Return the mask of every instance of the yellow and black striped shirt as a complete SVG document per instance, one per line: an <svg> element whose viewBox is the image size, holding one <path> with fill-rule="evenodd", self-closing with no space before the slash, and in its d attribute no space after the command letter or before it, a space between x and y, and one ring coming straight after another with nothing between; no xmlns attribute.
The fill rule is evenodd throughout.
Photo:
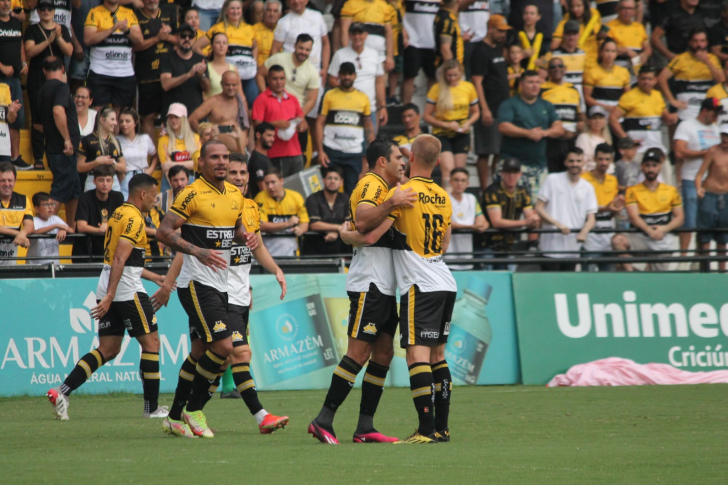
<svg viewBox="0 0 728 485"><path fill-rule="evenodd" d="M715 81L707 65L701 61L697 60L691 52L687 51L677 56L668 64L667 68L673 73L674 79L674 93L676 98L687 103L689 108L679 111L680 119L686 120L695 118L699 112L701 103L705 97L705 93L712 87ZM720 61L714 54L708 54L709 62L719 70L721 69Z"/></svg>
<svg viewBox="0 0 728 485"><path fill-rule="evenodd" d="M649 40L644 27L641 23L633 22L626 24L618 19L614 19L606 24L609 29L609 37L613 39L619 48L627 48L639 54L642 52L644 43ZM626 67L631 66L631 58L625 54L617 56L617 61L621 66Z"/></svg>
<svg viewBox="0 0 728 485"><path fill-rule="evenodd" d="M450 46L453 58L457 59L462 66L464 59L464 47L461 30L459 24L457 14L447 9L442 8L437 11L434 24L435 42L435 66L439 66L444 62L441 53L442 36L451 38Z"/></svg>
<svg viewBox="0 0 728 485"><path fill-rule="evenodd" d="M572 133L576 133L576 127L581 109L581 98L579 93L571 83L564 82L560 85L555 84L550 81L545 81L541 87L541 97L552 104L556 112L557 116L562 122L564 129Z"/></svg>
<svg viewBox="0 0 728 485"><path fill-rule="evenodd" d="M324 129L324 145L332 149L351 154L362 152L362 145L364 141L364 120L371 115L370 101L366 94L356 89L345 91L338 87L326 92L322 101L320 114L326 118Z"/></svg>
<svg viewBox="0 0 728 485"><path fill-rule="evenodd" d="M627 189L625 197L625 205L637 204L640 216L648 225L666 225L672 220L672 208L682 206L682 200L679 191L673 186L661 183L658 186L654 191L650 190L643 182Z"/></svg>
<svg viewBox="0 0 728 485"><path fill-rule="evenodd" d="M614 65L610 71L605 70L601 65L598 64L584 73L584 86L592 87L592 97L598 101L611 106L616 106L620 98L630 86L630 75L628 70L622 66Z"/></svg>
<svg viewBox="0 0 728 485"><path fill-rule="evenodd" d="M586 61L586 53L582 50L577 48L574 52L569 52L560 47L546 54L540 64L546 67L552 58L560 58L564 62L565 68L564 80L576 86L582 87Z"/></svg>
<svg viewBox="0 0 728 485"><path fill-rule="evenodd" d="M625 113L622 126L629 136L640 143L645 150L652 147L662 147L661 118L666 106L663 96L658 90L652 90L648 95L637 86L621 96L617 106L621 111Z"/></svg>
<svg viewBox="0 0 728 485"><path fill-rule="evenodd" d="M720 83L711 87L706 93L706 98L712 97L718 99L721 103L724 109L724 113L720 114L718 117L718 125L728 123L728 91L724 83Z"/></svg>

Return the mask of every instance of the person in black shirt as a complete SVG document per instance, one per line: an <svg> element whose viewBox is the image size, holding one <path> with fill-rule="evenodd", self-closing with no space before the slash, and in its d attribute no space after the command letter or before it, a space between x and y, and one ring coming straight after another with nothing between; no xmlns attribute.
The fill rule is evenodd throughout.
<svg viewBox="0 0 728 485"><path fill-rule="evenodd" d="M668 12L662 24L655 27L652 33L651 40L653 47L665 57L669 63L675 56L684 52L688 49L688 39L690 31L698 27L705 27L704 14L698 7L699 0L679 0L679 4L677 5ZM663 35L665 37L666 45L662 40Z"/></svg>
<svg viewBox="0 0 728 485"><path fill-rule="evenodd" d="M108 227L108 219L114 211L124 203L124 198L122 192L112 191L114 168L108 165L95 168L94 173L94 182L97 188L86 192L80 197L75 221L77 233L87 234L87 238L78 238L74 240L72 256L95 256L89 260L77 260L73 262L102 262L104 252L104 240Z"/></svg>
<svg viewBox="0 0 728 485"><path fill-rule="evenodd" d="M140 45L134 47L135 55L134 67L139 95L139 113L142 119L140 126L142 132L154 138L154 122L162 112L162 102L164 93L160 80L161 57L168 55L177 42L176 33L178 23L176 6L171 4L160 5L159 0L143 0L144 8L135 10L144 39Z"/></svg>
<svg viewBox="0 0 728 485"><path fill-rule="evenodd" d="M11 14L12 8L11 0L0 0L0 83L7 84L10 88L12 99L23 103L23 94L20 81L20 76L25 75L28 68L22 57L22 22ZM28 170L33 167L27 164L19 155L20 137L20 129L25 126L25 117L24 106L20 107L15 121L9 124L10 128L11 152L11 161L17 170Z"/></svg>
<svg viewBox="0 0 728 485"><path fill-rule="evenodd" d="M545 37L543 41L544 45L549 45L551 40L551 36L554 29L554 2L551 0L511 0L510 5L510 12L508 18L508 23L517 31L522 30L524 25L523 18L523 14L526 6L531 5L537 6L540 17L536 25L537 30L544 33Z"/></svg>
<svg viewBox="0 0 728 485"><path fill-rule="evenodd" d="M186 106L188 114L192 112L203 103L203 93L210 89L210 81L206 74L207 70L205 59L202 55L193 52L192 47L196 33L188 24L182 24L177 31L177 44L174 50L161 57L160 80L164 91L162 113L167 113L170 105L174 103L180 103Z"/></svg>
<svg viewBox="0 0 728 485"><path fill-rule="evenodd" d="M724 3L721 10L721 20L709 29L709 38L710 52L720 58L721 64L725 64L728 59L728 3Z"/></svg>
<svg viewBox="0 0 728 485"><path fill-rule="evenodd" d="M75 218L77 201L82 192L80 179L77 170L77 160L76 153L81 137L76 107L68 85L65 81L66 76L64 63L61 58L52 56L45 59L42 66L46 82L37 94L39 111L38 125L42 126L45 140L45 151L49 167L53 175L50 195L55 204L54 213L58 213L61 203L66 205L66 219L71 227ZM54 112L54 107L62 107L64 114Z"/></svg>
<svg viewBox="0 0 728 485"><path fill-rule="evenodd" d="M462 33L459 26L458 19L458 4L457 0L443 0L441 6L436 15L434 23L435 49L435 67L441 66L446 61L450 59L457 59L460 64L464 65L464 43Z"/></svg>
<svg viewBox="0 0 728 485"><path fill-rule="evenodd" d="M351 246L346 245L339 236L339 230L344 222L349 219L349 195L339 191L343 183L343 170L337 166L332 166L324 172L324 190L313 193L305 201L310 220L309 230L321 233L316 235L304 235L302 254L306 255L323 254L351 254Z"/></svg>
<svg viewBox="0 0 728 485"><path fill-rule="evenodd" d="M508 66L503 53L506 36L511 27L506 23L505 18L499 15L493 15L489 18L487 35L475 48L471 61L472 81L478 94L481 113L481 121L475 124L475 150L478 157L477 166L482 188L487 186L489 175L488 158L493 155L493 168L497 164L500 152L501 136L495 122L500 104L504 100L510 98L510 86L508 78Z"/></svg>
<svg viewBox="0 0 728 485"><path fill-rule="evenodd" d="M275 140L275 127L267 122L262 122L255 127L255 148L250 157L248 170L250 175L250 183L248 185L248 197L254 199L257 194L265 189L264 184L264 177L268 170L272 166L270 160L267 155L268 151L272 146Z"/></svg>
<svg viewBox="0 0 728 485"><path fill-rule="evenodd" d="M84 191L93 190L93 185L93 171L97 166L107 165L112 167L115 171L113 186L114 190L121 191L120 182L126 174L126 163L120 145L114 133L117 125L116 118L116 113L113 107L108 106L98 111L94 132L82 138L79 145L78 154L77 169L80 174Z"/></svg>

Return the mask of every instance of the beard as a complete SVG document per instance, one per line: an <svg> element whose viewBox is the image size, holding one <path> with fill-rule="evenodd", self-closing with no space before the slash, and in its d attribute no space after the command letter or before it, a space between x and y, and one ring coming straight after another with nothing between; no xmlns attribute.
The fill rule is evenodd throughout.
<svg viewBox="0 0 728 485"><path fill-rule="evenodd" d="M330 190L328 187L324 186L324 191L328 194L335 194L339 192L339 190L338 189L334 190Z"/></svg>
<svg viewBox="0 0 728 485"><path fill-rule="evenodd" d="M645 179L648 181L652 182L656 180L658 176L658 174L656 173L646 173L645 175Z"/></svg>
<svg viewBox="0 0 728 485"><path fill-rule="evenodd" d="M343 79L340 83L340 85L346 89L348 89L352 87L354 83L354 82L349 80L343 81Z"/></svg>

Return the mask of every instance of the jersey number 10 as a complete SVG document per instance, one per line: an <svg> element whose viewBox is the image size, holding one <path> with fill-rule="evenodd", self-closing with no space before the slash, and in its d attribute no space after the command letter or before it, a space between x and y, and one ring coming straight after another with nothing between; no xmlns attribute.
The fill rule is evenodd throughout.
<svg viewBox="0 0 728 485"><path fill-rule="evenodd" d="M438 229L441 229L444 223L443 216L439 214L435 214L431 215L423 212L422 217L424 220L424 254L426 255L432 253L438 254L441 253L441 244L443 233Z"/></svg>

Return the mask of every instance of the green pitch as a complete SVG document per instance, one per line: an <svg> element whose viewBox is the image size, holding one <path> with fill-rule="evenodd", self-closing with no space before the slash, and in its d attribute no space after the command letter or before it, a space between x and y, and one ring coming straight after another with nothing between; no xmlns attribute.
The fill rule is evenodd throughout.
<svg viewBox="0 0 728 485"><path fill-rule="evenodd" d="M143 483L295 484L302 483L498 484L503 483L673 483L678 484L725 483L728 472L728 418L725 385L656 387L551 389L531 387L475 387L454 389L451 416L452 442L429 446L352 444L351 439L358 411L360 391L354 390L334 421L342 447L322 445L305 433L308 424L318 410L326 391L261 393L261 400L270 412L290 415L291 425L270 435L261 435L241 401L213 399L206 409L209 423L218 433L213 440L179 440L162 434L159 420L143 420L140 395L71 396L70 422L54 421L45 398L0 399L2 442L0 446L0 482L9 484L51 482L73 484ZM387 389L375 421L381 431L404 438L416 427L416 415L407 389ZM169 403L172 396L164 394L160 402Z"/></svg>

